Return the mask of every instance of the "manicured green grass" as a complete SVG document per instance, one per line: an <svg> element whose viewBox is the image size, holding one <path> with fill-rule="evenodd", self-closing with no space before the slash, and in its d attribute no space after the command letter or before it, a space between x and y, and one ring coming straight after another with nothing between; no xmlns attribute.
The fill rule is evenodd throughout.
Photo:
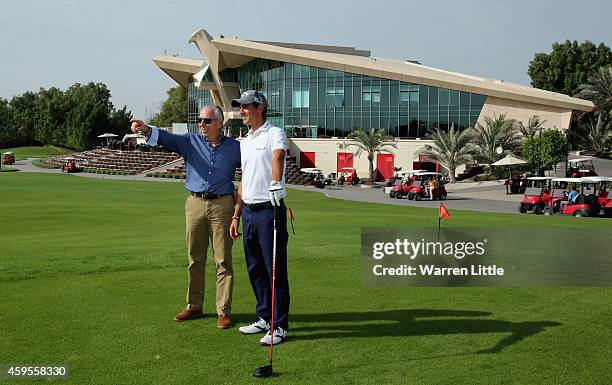
<svg viewBox="0 0 612 385"><path fill-rule="evenodd" d="M213 264L208 264L205 310L210 316L201 320L178 324L171 317L183 307L187 273L184 239L184 192L182 184L87 179L72 175L4 173L0 185L0 299L0 364L69 364L71 384L241 384L262 382L250 376L253 369L266 363L267 349L258 345L259 336L241 336L236 328L218 331L214 314ZM296 235L290 237L289 264L292 299L289 342L275 348L275 369L280 375L264 381L281 384L609 384L612 380L609 358L612 351L610 289L412 288L366 288L362 286L359 250L360 228L366 226L437 226L436 210L335 200L318 193L291 190L287 200L296 215ZM487 214L456 210L445 226L534 226L577 226L612 227L612 221L595 218L540 217L514 214ZM254 300L246 273L241 243L234 245L235 286L233 316L240 325L251 321L254 314Z"/></svg>
<svg viewBox="0 0 612 385"><path fill-rule="evenodd" d="M9 152L14 152L16 160L22 160L30 158L46 158L55 156L68 154L74 152L74 150L49 145L47 146L32 146L12 148L0 149L0 153Z"/></svg>

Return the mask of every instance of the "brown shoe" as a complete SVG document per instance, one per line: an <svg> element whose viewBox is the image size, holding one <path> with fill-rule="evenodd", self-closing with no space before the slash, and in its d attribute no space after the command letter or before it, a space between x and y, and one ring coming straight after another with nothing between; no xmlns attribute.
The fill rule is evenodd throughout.
<svg viewBox="0 0 612 385"><path fill-rule="evenodd" d="M230 315L220 315L219 314L218 319L217 327L221 329L226 329L231 327L232 325L232 320Z"/></svg>
<svg viewBox="0 0 612 385"><path fill-rule="evenodd" d="M192 310L188 309L184 309L178 314L174 317L174 321L179 322L180 322L197 319L205 317L201 309Z"/></svg>

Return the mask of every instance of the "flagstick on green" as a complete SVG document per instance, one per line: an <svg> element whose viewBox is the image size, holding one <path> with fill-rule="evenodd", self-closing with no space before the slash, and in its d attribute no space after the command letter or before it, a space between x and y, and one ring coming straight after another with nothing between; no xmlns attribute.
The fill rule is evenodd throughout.
<svg viewBox="0 0 612 385"><path fill-rule="evenodd" d="M440 237L441 221L443 219L450 219L450 213L446 208L442 202L440 202L438 217L438 225L437 240L438 242Z"/></svg>

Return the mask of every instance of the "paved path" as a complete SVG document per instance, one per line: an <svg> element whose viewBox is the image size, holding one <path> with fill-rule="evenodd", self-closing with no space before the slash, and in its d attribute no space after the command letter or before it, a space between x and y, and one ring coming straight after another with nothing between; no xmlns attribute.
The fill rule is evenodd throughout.
<svg viewBox="0 0 612 385"><path fill-rule="evenodd" d="M158 181L180 183L185 183L185 179L161 178L147 177L143 174L135 175L115 175L92 173L79 172L79 173L70 174L75 176L101 179L124 180ZM17 161L9 167L25 172L48 173L60 174L62 173L60 169L48 169L35 166L32 165L32 161L37 160L37 158L29 158L31 159Z"/></svg>
<svg viewBox="0 0 612 385"><path fill-rule="evenodd" d="M457 209L490 212L518 213L518 202L522 199L523 195L506 195L502 182L481 186L477 183L466 184L459 187L449 186L448 199L443 202L448 209ZM356 201L380 203L384 204L417 206L421 207L438 208L440 201L431 201L427 200L417 201L411 201L406 198L401 199L391 198L380 188L344 187L328 186L324 189L318 189L311 187L290 185L290 187L302 190L315 191L322 193L329 197Z"/></svg>
<svg viewBox="0 0 612 385"><path fill-rule="evenodd" d="M494 181L492 182L461 182L447 186L448 197L444 205L450 209L457 209L490 212L518 213L518 203L523 195L505 195L505 187L502 182ZM404 205L435 208L439 207L439 201L411 201L405 198L401 199L389 198L388 194L384 194L383 189L379 188L346 187L328 186L324 189L317 189L313 187L290 185L287 187L307 191L314 191L322 193L331 198L396 205ZM111 175L80 172L72 175L76 176L102 179L125 180L160 181L178 183L184 183L184 180L146 177L142 175ZM46 169L38 167L32 165L32 159L18 161L10 167L26 172L51 173L61 173L60 169Z"/></svg>

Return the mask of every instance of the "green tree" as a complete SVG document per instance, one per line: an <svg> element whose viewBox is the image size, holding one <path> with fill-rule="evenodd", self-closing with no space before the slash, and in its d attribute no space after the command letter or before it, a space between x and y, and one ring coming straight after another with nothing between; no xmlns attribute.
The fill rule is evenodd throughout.
<svg viewBox="0 0 612 385"><path fill-rule="evenodd" d="M14 129L11 109L10 109L8 100L0 98L0 148L10 147L12 143L11 140L13 135Z"/></svg>
<svg viewBox="0 0 612 385"><path fill-rule="evenodd" d="M612 113L612 65L600 68L588 77L587 82L579 85L576 96L580 98L592 101L595 107L595 113L603 113L609 115Z"/></svg>
<svg viewBox="0 0 612 385"><path fill-rule="evenodd" d="M556 165L560 162L566 160L568 149L568 144L567 139L564 133L556 129L544 130L542 136L542 163L545 167L554 166L556 171Z"/></svg>
<svg viewBox="0 0 612 385"><path fill-rule="evenodd" d="M95 145L99 140L97 136L104 133L110 129L110 117L113 110L113 106L110 100L111 96L110 92L104 84L100 83L89 83L83 86L77 82L67 90L65 95L66 99L65 103L70 106L67 112L67 117L64 128L65 138L65 142L68 147L82 151Z"/></svg>
<svg viewBox="0 0 612 385"><path fill-rule="evenodd" d="M535 87L568 95L574 95L577 91L579 85L586 82L589 76L593 74L599 68L612 64L612 50L602 43L596 45L588 40L582 43L567 40L563 43L554 43L550 53L537 53L529 64L528 73L532 80L531 84Z"/></svg>
<svg viewBox="0 0 612 385"><path fill-rule="evenodd" d="M516 129L516 122L512 119L507 119L505 114L491 117L487 116L483 117L484 125L477 123L475 127L471 128L470 131L473 142L475 158L489 164L501 159L506 154L516 152L520 147L519 140ZM502 154L498 154L496 150L499 146L503 148Z"/></svg>
<svg viewBox="0 0 612 385"><path fill-rule="evenodd" d="M460 165L468 163L472 160L472 154L471 135L469 130L455 131L454 126L451 126L450 130L446 132L438 127L430 131L428 138L434 142L431 144L427 144L416 152L419 154L426 155L431 159L440 164L449 171L451 184L456 181L456 170Z"/></svg>
<svg viewBox="0 0 612 385"><path fill-rule="evenodd" d="M110 116L110 124L109 131L118 135L121 137L126 134L131 134L130 122L133 118L131 111L127 110L127 106L123 105L125 106L121 109L113 109L113 110Z"/></svg>
<svg viewBox="0 0 612 385"><path fill-rule="evenodd" d="M537 136L533 136L526 139L523 145L522 156L530 165L534 170L537 165L541 164L541 139Z"/></svg>
<svg viewBox="0 0 612 385"><path fill-rule="evenodd" d="M66 140L63 129L69 107L65 105L65 99L63 91L55 87L48 89L41 88L35 101L34 124L34 138L39 142L45 145L52 144L58 146L62 146Z"/></svg>
<svg viewBox="0 0 612 385"><path fill-rule="evenodd" d="M567 155L568 147L567 139L563 132L552 129L544 130L541 135L532 136L524 142L522 155L530 164L534 168L538 165L545 167L554 166L556 172L556 165L560 162L565 160Z"/></svg>
<svg viewBox="0 0 612 385"><path fill-rule="evenodd" d="M16 146L14 147L38 144L39 143L35 140L34 127L35 123L38 118L36 108L38 94L28 91L21 95L13 97L9 103L11 111L14 134L11 136L12 142L11 146Z"/></svg>
<svg viewBox="0 0 612 385"><path fill-rule="evenodd" d="M111 102L111 93L103 83L95 83L91 82L85 85L77 83L68 88L65 92L55 87L48 89L41 88L37 93L27 92L22 95L13 97L9 103L0 101L0 140L4 145L17 146L35 144L51 144L81 150L93 147L99 140L98 135L108 131L119 135L129 132L129 121L132 115L125 105L122 109L116 110ZM5 117L7 107L10 119Z"/></svg>
<svg viewBox="0 0 612 385"><path fill-rule="evenodd" d="M612 119L609 118L612 115L602 112L594 116L592 115L580 125L580 131L579 140L581 145L587 150L594 152L596 156L603 157L612 144Z"/></svg>
<svg viewBox="0 0 612 385"><path fill-rule="evenodd" d="M375 179L374 176L374 158L375 154L385 152L391 152L387 147L397 148L396 139L388 135L384 129L379 129L371 128L368 132L361 129L355 130L349 134L347 138L352 141L347 145L357 147L357 157L363 152L366 152L369 165L369 184L373 184Z"/></svg>
<svg viewBox="0 0 612 385"><path fill-rule="evenodd" d="M188 113L187 106L187 90L179 85L175 87L171 88L167 91L168 98L163 104L160 112L150 119L149 123L161 127L170 127L174 123L183 123L187 122L187 117Z"/></svg>

